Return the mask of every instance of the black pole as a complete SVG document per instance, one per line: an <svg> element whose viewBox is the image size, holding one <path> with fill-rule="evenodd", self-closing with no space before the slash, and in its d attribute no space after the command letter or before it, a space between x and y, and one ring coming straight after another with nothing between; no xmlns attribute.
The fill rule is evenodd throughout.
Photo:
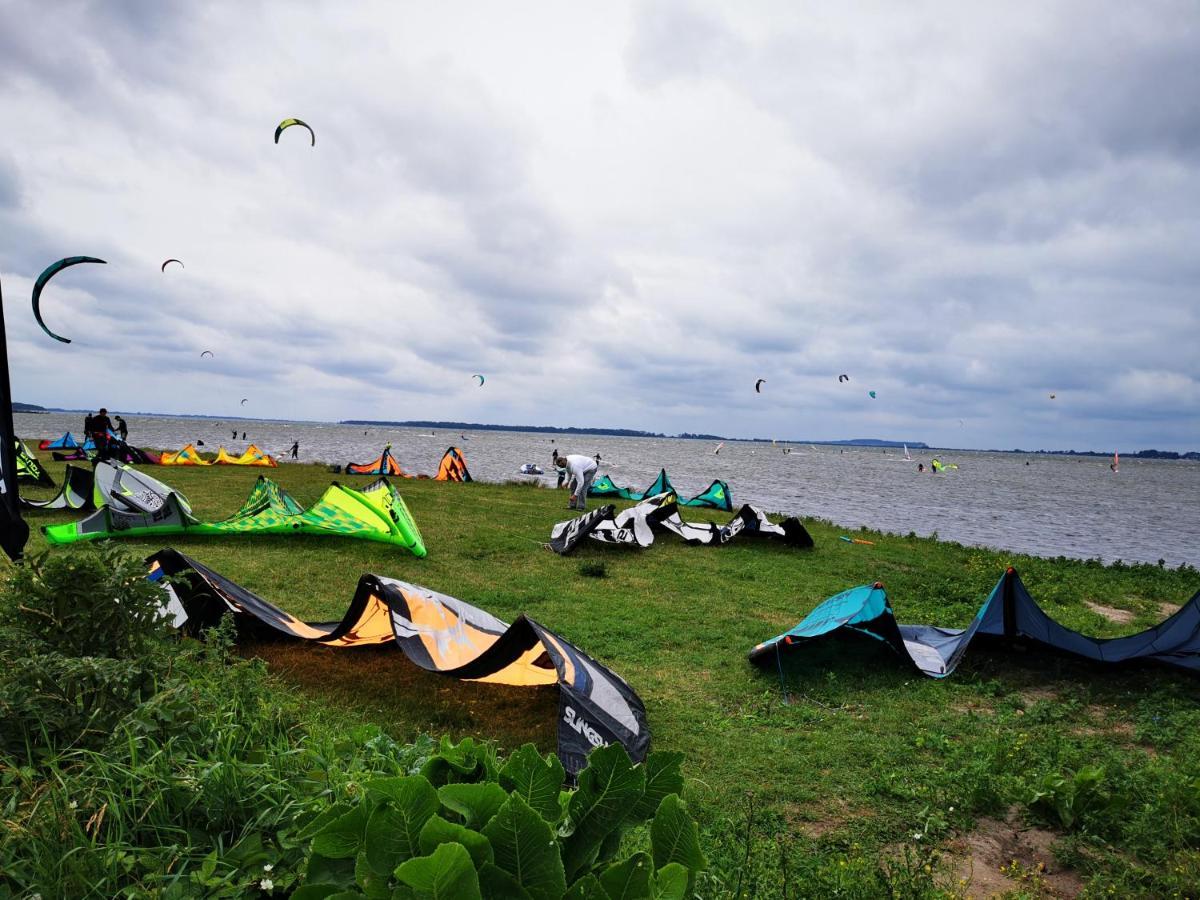
<svg viewBox="0 0 1200 900"><path fill-rule="evenodd" d="M15 448L16 438L14 431L7 344L3 308L2 289L0 289L0 547L14 562L22 558L29 534L29 526L21 517Z"/></svg>

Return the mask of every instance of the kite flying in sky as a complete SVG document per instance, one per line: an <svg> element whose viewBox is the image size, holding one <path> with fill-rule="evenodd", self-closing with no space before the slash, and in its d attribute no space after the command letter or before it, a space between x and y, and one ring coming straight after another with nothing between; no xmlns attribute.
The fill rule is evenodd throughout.
<svg viewBox="0 0 1200 900"><path fill-rule="evenodd" d="M761 386L765 383L766 379L761 378L756 381L755 385L755 389L756 393L761 393Z"/></svg>
<svg viewBox="0 0 1200 900"><path fill-rule="evenodd" d="M62 269L82 263L91 263L106 264L105 260L84 256L78 256L61 259L47 267L38 277L35 283L32 294L32 306L36 321L47 335L63 343L71 343L70 339L55 334L47 327L42 318L40 308L41 293L47 282Z"/></svg>
<svg viewBox="0 0 1200 900"><path fill-rule="evenodd" d="M296 118L286 118L276 127L274 138L274 142L278 145L282 132L286 129L293 126L301 126L309 131L311 139L311 146L315 146L315 133L311 127L303 121Z"/></svg>
<svg viewBox="0 0 1200 900"><path fill-rule="evenodd" d="M185 268L182 262L179 259L171 258L164 261L161 267L161 271L165 272L165 270L168 264L173 262L179 264L181 268Z"/></svg>
<svg viewBox="0 0 1200 900"><path fill-rule="evenodd" d="M483 375L479 374L474 374L476 375L471 376L479 380L479 386L481 387L485 384L485 379Z"/></svg>

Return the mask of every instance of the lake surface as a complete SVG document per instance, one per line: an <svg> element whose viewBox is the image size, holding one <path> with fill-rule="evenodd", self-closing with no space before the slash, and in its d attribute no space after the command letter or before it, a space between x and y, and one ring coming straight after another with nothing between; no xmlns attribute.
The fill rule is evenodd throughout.
<svg viewBox="0 0 1200 900"><path fill-rule="evenodd" d="M1046 556L1062 556L1200 566L1200 462L1122 459L1119 475L1110 472L1108 458L938 451L943 462L958 464L958 470L934 475L916 473L917 462L929 463L934 451L912 451L913 462L902 461L902 450L799 445L778 446L728 441L716 456L714 441L555 435L521 432L470 432L247 420L225 422L168 417L127 417L132 445L170 449L204 440L203 449L214 454L220 444L239 453L250 442L283 459L294 440L300 441L300 461L339 464L374 461L387 441L406 472L433 474L447 446L461 446L474 478L496 482L519 478L520 464L534 462L553 474L551 448L603 457L600 471L619 485L645 489L662 467L685 498L703 490L716 477L730 483L735 503L751 502L770 511L828 519L850 529L860 526L896 533L936 534L943 539ZM82 431L82 414L17 414L13 415L18 435L29 441Z"/></svg>

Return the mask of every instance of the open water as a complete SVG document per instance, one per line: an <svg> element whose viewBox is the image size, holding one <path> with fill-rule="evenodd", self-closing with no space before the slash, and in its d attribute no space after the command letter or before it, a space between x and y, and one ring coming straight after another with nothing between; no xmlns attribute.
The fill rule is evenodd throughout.
<svg viewBox="0 0 1200 900"><path fill-rule="evenodd" d="M134 446L174 449L203 440L203 449L214 454L220 444L237 453L252 441L282 460L294 440L300 441L300 461L337 464L372 461L388 441L405 471L432 474L448 445L462 447L473 477L486 481L517 479L521 463L534 462L553 475L551 448L603 457L600 471L619 485L644 489L662 467L685 498L701 491L716 477L728 481L736 505L749 501L770 511L824 518L852 530L861 525L888 532L938 536L943 539L1046 556L1061 556L1200 566L1200 462L1122 459L1118 475L1110 472L1108 458L938 451L939 458L960 468L936 475L916 473L917 462L929 463L934 451L912 451L913 462L902 461L902 450L801 445L779 445L728 441L716 456L713 441L554 435L520 432L470 432L247 420L229 421L159 417L126 417ZM28 440L57 437L69 430L80 437L82 414L15 414L16 433Z"/></svg>

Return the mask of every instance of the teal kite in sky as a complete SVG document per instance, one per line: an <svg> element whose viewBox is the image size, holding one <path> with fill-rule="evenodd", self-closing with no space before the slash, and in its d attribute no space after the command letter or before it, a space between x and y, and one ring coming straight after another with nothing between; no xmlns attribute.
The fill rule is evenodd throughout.
<svg viewBox="0 0 1200 900"><path fill-rule="evenodd" d="M32 306L36 321L46 334L58 341L71 344L71 340L54 333L46 325L43 320L40 309L41 293L48 281L61 270L82 263L91 263L106 264L106 260L84 256L79 256L61 259L47 267L38 277L35 283L32 294Z"/></svg>

